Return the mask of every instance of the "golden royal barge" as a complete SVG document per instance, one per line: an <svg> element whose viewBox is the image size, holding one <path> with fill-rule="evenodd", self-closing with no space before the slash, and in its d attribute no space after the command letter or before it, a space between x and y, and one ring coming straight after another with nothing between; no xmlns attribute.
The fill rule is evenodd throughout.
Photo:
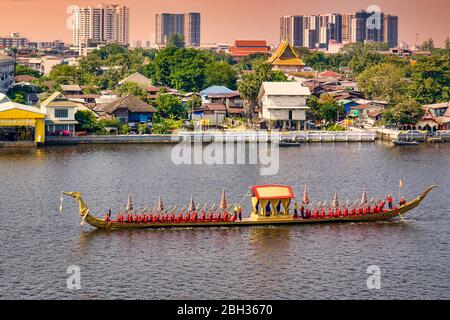
<svg viewBox="0 0 450 320"><path fill-rule="evenodd" d="M104 219L93 216L83 199L81 193L77 192L63 192L63 194L74 198L79 203L79 213L82 218L82 224L86 223L98 229L114 230L121 229L166 228L216 227L234 227L253 226L286 225L329 223L363 222L384 221L399 217L403 219L402 215L410 211L418 206L435 186L428 187L422 193L412 200L390 210L382 209L377 212L370 211L363 214L343 214L340 212L331 216L327 215L318 217L313 215L306 218L299 217L291 212L290 207L294 194L292 188L288 186L274 185L265 185L261 186L253 186L251 192L253 210L250 217L240 220L236 219L224 221L220 220L200 219L185 221L171 218L164 221L130 222ZM229 210L225 203L225 192L222 195L221 207L224 212ZM302 203L307 205L309 203L306 188ZM196 211L195 207L191 198L191 206L189 210ZM337 197L335 193L334 205L336 207ZM362 202L366 201L364 191ZM131 199L129 197L128 210L130 206Z"/></svg>

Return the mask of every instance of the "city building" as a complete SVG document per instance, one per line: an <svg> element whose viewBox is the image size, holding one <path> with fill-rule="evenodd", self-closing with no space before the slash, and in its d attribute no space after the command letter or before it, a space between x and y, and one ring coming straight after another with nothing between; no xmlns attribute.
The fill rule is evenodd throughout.
<svg viewBox="0 0 450 320"><path fill-rule="evenodd" d="M317 48L329 49L330 42L337 43L372 42L387 42L391 48L397 46L398 40L398 17L380 12L357 11L359 12L342 14L336 13L313 15L303 15L283 16L280 20L280 41L288 40L291 46L298 47L302 46L312 49L319 49ZM337 50L334 47L332 51Z"/></svg>
<svg viewBox="0 0 450 320"><path fill-rule="evenodd" d="M8 36L4 37L0 37L0 47L3 48L15 48L20 49L29 47L28 46L28 39L24 37L21 37L19 33L15 32L13 33L12 33Z"/></svg>
<svg viewBox="0 0 450 320"><path fill-rule="evenodd" d="M285 16L281 17L280 22L280 43L286 40L294 47L299 47L303 46L304 42L304 16Z"/></svg>
<svg viewBox="0 0 450 320"><path fill-rule="evenodd" d="M75 8L72 15L73 27L73 45L78 47L89 44L108 43L118 43L124 45L129 45L129 8L121 5L116 5L102 4L95 7L83 7Z"/></svg>
<svg viewBox="0 0 450 320"><path fill-rule="evenodd" d="M388 43L390 48L394 48L397 47L398 43L398 16L389 15L385 15L384 22L384 37L383 41Z"/></svg>
<svg viewBox="0 0 450 320"><path fill-rule="evenodd" d="M22 145L27 146L45 142L45 113L38 109L37 108L12 102L0 93L0 145Z"/></svg>
<svg viewBox="0 0 450 320"><path fill-rule="evenodd" d="M233 46L231 46L229 50L229 54L234 58L240 58L248 56L252 54L260 53L265 54L270 54L270 46L268 46L267 41L263 40L236 40Z"/></svg>
<svg viewBox="0 0 450 320"><path fill-rule="evenodd" d="M79 106L78 104L71 101L64 95L60 92L55 92L40 104L40 110L46 114L46 119L45 123L46 129L46 135L75 135L75 125L79 123L75 119L75 114Z"/></svg>
<svg viewBox="0 0 450 320"><path fill-rule="evenodd" d="M29 67L39 72L44 75L49 75L50 72L53 67L57 65L61 64L65 61L62 58L53 56L45 56L41 57L18 57L15 62L19 65L21 65Z"/></svg>
<svg viewBox="0 0 450 320"><path fill-rule="evenodd" d="M155 19L156 46L165 46L170 35L176 34L183 35L185 44L188 47L199 47L201 40L201 17L200 13L190 12L192 13L178 14L164 13L160 14L156 14Z"/></svg>
<svg viewBox="0 0 450 320"><path fill-rule="evenodd" d="M8 56L2 55L0 55L0 92L6 93L7 91L13 87L14 83L14 67L15 63L13 58Z"/></svg>
<svg viewBox="0 0 450 320"><path fill-rule="evenodd" d="M284 40L280 45L271 57L268 62L273 65L273 69L281 71L286 74L298 72L302 72L305 65L295 50L290 44L288 40Z"/></svg>
<svg viewBox="0 0 450 320"><path fill-rule="evenodd" d="M306 106L307 98L311 95L309 88L303 86L297 82L263 82L261 86L258 98L260 102L260 118L267 122L269 129L274 129L289 130L294 129L299 130L305 127L306 123L306 111L310 108Z"/></svg>

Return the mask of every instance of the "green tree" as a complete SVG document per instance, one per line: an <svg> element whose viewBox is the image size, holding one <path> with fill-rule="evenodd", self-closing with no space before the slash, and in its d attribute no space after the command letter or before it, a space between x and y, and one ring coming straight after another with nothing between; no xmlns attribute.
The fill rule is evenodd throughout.
<svg viewBox="0 0 450 320"><path fill-rule="evenodd" d="M199 95L195 95L190 99L188 100L186 106L188 110L193 110L201 108L202 104L202 100Z"/></svg>
<svg viewBox="0 0 450 320"><path fill-rule="evenodd" d="M439 56L434 55L420 58L412 67L408 86L408 95L420 103L425 104L448 101L450 100L450 55L443 55Z"/></svg>
<svg viewBox="0 0 450 320"><path fill-rule="evenodd" d="M88 110L79 110L81 111L77 111L75 115L75 120L79 123L76 125L76 129L80 131L86 131L90 133L94 132L100 129L101 125L98 122L93 112Z"/></svg>
<svg viewBox="0 0 450 320"><path fill-rule="evenodd" d="M365 95L368 99L384 100L392 104L394 104L400 100L406 93L407 80L405 78L405 73L403 69L391 63L384 63L369 67L360 74L357 78L357 83L358 87Z"/></svg>
<svg viewBox="0 0 450 320"><path fill-rule="evenodd" d="M327 94L322 94L318 100L320 118L327 123L332 123L341 119L345 115L345 110L343 106L337 103L335 99L331 95Z"/></svg>
<svg viewBox="0 0 450 320"><path fill-rule="evenodd" d="M178 97L168 94L162 94L157 97L155 102L155 106L158 112L157 117L161 118L183 119L186 115L186 109L182 102Z"/></svg>
<svg viewBox="0 0 450 320"><path fill-rule="evenodd" d="M136 83L132 82L126 82L119 86L116 91L120 96L125 96L123 95L131 94L141 99L142 100L147 100L147 96L148 96L146 91Z"/></svg>
<svg viewBox="0 0 450 320"><path fill-rule="evenodd" d="M153 124L152 131L155 134L169 134L176 130L177 129L181 128L183 124L183 120L176 120L172 119L168 118L170 119L161 119Z"/></svg>
<svg viewBox="0 0 450 320"><path fill-rule="evenodd" d="M61 64L54 66L50 72L49 77L49 79L54 81L58 83L59 84L79 84L81 81L81 74L80 70L76 67L74 66L70 66L66 64Z"/></svg>
<svg viewBox="0 0 450 320"><path fill-rule="evenodd" d="M27 66L19 65L17 65L16 68L15 75L28 75L33 77L38 78L41 76L41 73Z"/></svg>
<svg viewBox="0 0 450 320"><path fill-rule="evenodd" d="M213 62L207 66L205 70L205 82L204 86L207 87L217 85L225 86L231 89L236 89L237 74L235 70L232 66L227 63L223 62Z"/></svg>
<svg viewBox="0 0 450 320"><path fill-rule="evenodd" d="M430 39L424 41L421 46L421 49L425 51L433 51L435 47L434 44L434 40L432 38L428 38Z"/></svg>
<svg viewBox="0 0 450 320"><path fill-rule="evenodd" d="M414 124L418 122L422 118L424 114L424 110L419 103L411 99L407 99L399 103L395 106L385 110L383 113L383 119L384 123L388 125L409 124Z"/></svg>
<svg viewBox="0 0 450 320"><path fill-rule="evenodd" d="M168 39L167 40L167 47L183 48L185 47L185 43L184 36L180 34L176 33L169 35Z"/></svg>
<svg viewBox="0 0 450 320"><path fill-rule="evenodd" d="M446 37L444 44L444 48L448 50L450 49L450 37Z"/></svg>

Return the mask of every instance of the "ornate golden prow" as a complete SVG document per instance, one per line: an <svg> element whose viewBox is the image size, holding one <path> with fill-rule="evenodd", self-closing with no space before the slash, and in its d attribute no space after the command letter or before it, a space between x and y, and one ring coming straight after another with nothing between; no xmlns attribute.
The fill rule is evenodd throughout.
<svg viewBox="0 0 450 320"><path fill-rule="evenodd" d="M84 217L89 211L89 209L83 200L80 192L63 192L63 194L71 197L77 200L79 204L79 212L80 216Z"/></svg>

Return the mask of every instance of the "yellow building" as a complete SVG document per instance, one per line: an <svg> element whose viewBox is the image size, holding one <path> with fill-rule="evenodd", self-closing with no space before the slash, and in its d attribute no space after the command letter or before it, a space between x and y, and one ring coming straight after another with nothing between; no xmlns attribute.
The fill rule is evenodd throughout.
<svg viewBox="0 0 450 320"><path fill-rule="evenodd" d="M299 72L303 71L305 65L295 50L289 43L287 40L286 40L281 43L268 62L273 65L273 69L282 71L282 72L287 74L292 73Z"/></svg>
<svg viewBox="0 0 450 320"><path fill-rule="evenodd" d="M9 101L0 103L0 145L4 145L8 144L15 145L34 145L46 142L45 141L45 113L36 108L16 103Z"/></svg>

